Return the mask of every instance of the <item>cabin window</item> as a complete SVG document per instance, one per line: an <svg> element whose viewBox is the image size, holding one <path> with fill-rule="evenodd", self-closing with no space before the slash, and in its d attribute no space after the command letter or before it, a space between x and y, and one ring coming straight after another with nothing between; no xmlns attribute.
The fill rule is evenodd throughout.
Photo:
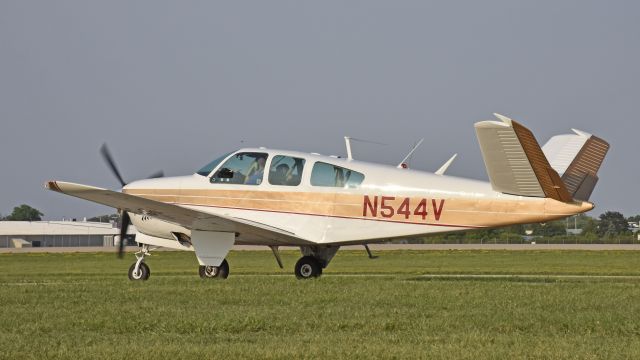
<svg viewBox="0 0 640 360"><path fill-rule="evenodd" d="M363 182L364 178L363 174L349 169L326 163L320 162L316 162L313 167L311 177L311 185L316 186L351 188L357 188Z"/></svg>
<svg viewBox="0 0 640 360"><path fill-rule="evenodd" d="M231 153L228 153L212 161L197 171L197 175L198 174L202 176L208 176L222 161L228 157Z"/></svg>
<svg viewBox="0 0 640 360"><path fill-rule="evenodd" d="M265 164L269 154L264 153L242 152L232 156L218 169L210 179L210 183L234 184L259 185L263 182Z"/></svg>
<svg viewBox="0 0 640 360"><path fill-rule="evenodd" d="M269 175L268 182L273 185L292 186L296 186L300 185L305 159L279 155L272 159L269 171Z"/></svg>

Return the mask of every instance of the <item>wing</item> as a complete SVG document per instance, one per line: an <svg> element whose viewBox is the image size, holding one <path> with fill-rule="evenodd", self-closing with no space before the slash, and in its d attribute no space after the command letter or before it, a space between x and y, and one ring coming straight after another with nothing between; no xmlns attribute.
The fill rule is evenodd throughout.
<svg viewBox="0 0 640 360"><path fill-rule="evenodd" d="M197 210L176 205L152 200L137 196L100 188L67 182L49 181L44 185L47 189L126 211L132 213L146 215L182 226L192 230L227 232L235 232L247 237L260 238L282 245L303 245L312 244L312 242L299 237L293 233L258 222L221 215L215 215Z"/></svg>

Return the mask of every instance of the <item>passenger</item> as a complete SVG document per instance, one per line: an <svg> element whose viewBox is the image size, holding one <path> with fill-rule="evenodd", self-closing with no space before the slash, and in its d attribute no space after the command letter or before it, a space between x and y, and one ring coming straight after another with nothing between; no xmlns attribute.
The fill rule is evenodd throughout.
<svg viewBox="0 0 640 360"><path fill-rule="evenodd" d="M286 164L281 164L276 167L275 175L274 173L273 178L274 176L273 184L276 185L288 185L290 174L289 170L289 166Z"/></svg>
<svg viewBox="0 0 640 360"><path fill-rule="evenodd" d="M245 184L255 185L259 185L261 182L263 177L266 161L266 157L258 157L252 164L249 169L245 182Z"/></svg>

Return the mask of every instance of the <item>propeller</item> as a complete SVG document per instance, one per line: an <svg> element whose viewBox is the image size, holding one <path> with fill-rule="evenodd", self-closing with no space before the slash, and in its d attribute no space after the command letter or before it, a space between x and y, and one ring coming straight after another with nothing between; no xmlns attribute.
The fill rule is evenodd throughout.
<svg viewBox="0 0 640 360"><path fill-rule="evenodd" d="M131 220L128 212L124 209L118 209L120 214L120 240L118 250L118 257L122 258L124 254L124 244L128 229L131 223ZM111 153L108 148L106 143L101 146L100 151L101 155L116 178L120 183L123 188L127 185L118 169ZM159 178L164 177L164 171L159 171L149 176L148 179Z"/></svg>
<svg viewBox="0 0 640 360"><path fill-rule="evenodd" d="M106 143L105 143L101 146L100 150L101 154L102 154L103 158L111 170L114 175L120 183L122 187L126 186L126 182L123 179L108 148Z"/></svg>
<svg viewBox="0 0 640 360"><path fill-rule="evenodd" d="M126 210L122 209L124 210L120 210L121 215L120 228L120 240L118 250L118 256L119 258L123 258L124 253L124 249L125 237L127 234L128 228L130 224L130 218L129 214Z"/></svg>

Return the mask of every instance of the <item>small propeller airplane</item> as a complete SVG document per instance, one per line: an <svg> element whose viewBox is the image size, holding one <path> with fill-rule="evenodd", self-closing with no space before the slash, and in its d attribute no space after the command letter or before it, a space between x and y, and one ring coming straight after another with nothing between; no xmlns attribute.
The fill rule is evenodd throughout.
<svg viewBox="0 0 640 360"><path fill-rule="evenodd" d="M610 145L606 141L582 131L573 130L574 134L554 136L541 148L531 131L512 119L495 113L498 120L477 122L475 128L490 182L486 182L443 175L453 158L434 173L407 169L403 164L392 166L354 160L347 137L347 158L263 148L245 148L221 156L191 175L165 178L159 173L150 178L125 184L106 146L102 148L102 154L122 186L121 192L67 182L50 181L45 184L47 189L119 209L121 216L121 240L126 235L129 224L133 223L139 232L135 240L142 246L129 270L130 280L148 280L151 271L145 261L151 246L194 251L199 264L199 274L201 278L224 279L229 275L229 264L225 258L234 244L267 246L271 248L278 264L282 268L278 247L295 246L301 249L302 256L295 265L295 276L301 280L319 277L342 245L364 245L371 258L367 244L437 233L552 221L591 210L595 206L588 201L598 179L597 173ZM124 241L120 240L118 253L122 258Z"/></svg>

